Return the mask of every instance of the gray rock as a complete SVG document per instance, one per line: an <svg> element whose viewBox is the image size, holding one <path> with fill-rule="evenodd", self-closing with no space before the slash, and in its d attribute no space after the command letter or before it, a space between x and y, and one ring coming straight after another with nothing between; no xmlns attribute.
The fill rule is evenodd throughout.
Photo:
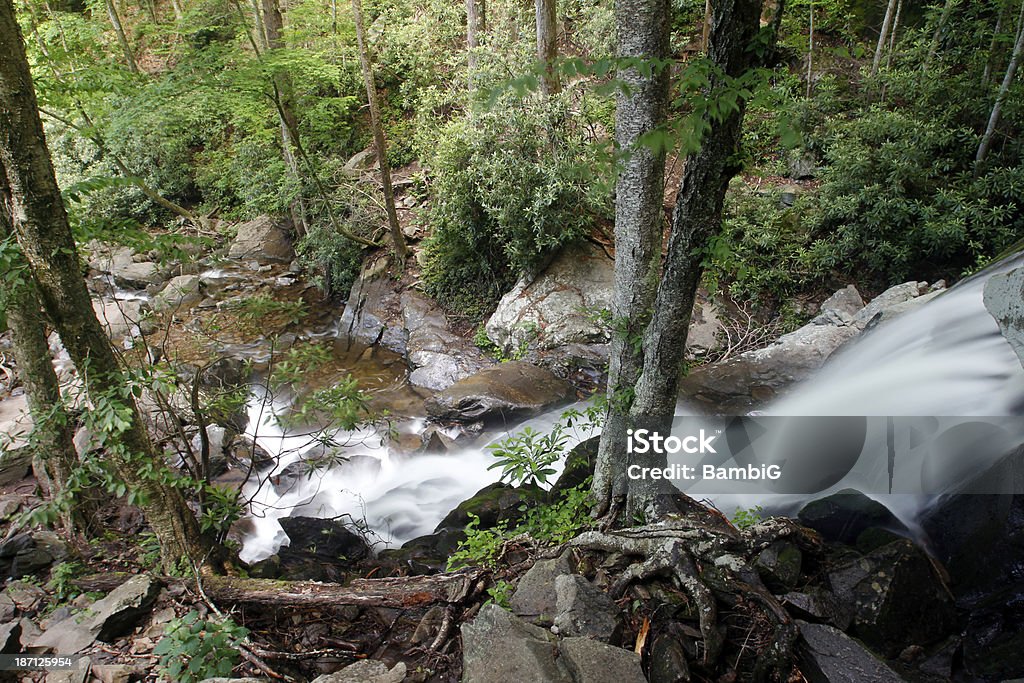
<svg viewBox="0 0 1024 683"><path fill-rule="evenodd" d="M788 162L787 173L787 177L798 180L814 178L818 172L817 161L813 153L806 150L795 151L791 154Z"/></svg>
<svg viewBox="0 0 1024 683"><path fill-rule="evenodd" d="M135 666L120 664L92 664L92 675L102 683L126 683L144 678L145 674L144 670Z"/></svg>
<svg viewBox="0 0 1024 683"><path fill-rule="evenodd" d="M521 361L512 361L487 368L459 382L427 399L425 406L428 415L434 419L461 422L474 422L480 420L506 421L536 414L546 409L571 400L576 395L572 387L549 371Z"/></svg>
<svg viewBox="0 0 1024 683"><path fill-rule="evenodd" d="M320 676L313 680L312 683L400 683L405 679L407 670L405 663L400 662L390 669L382 662L374 660L362 660L349 665L337 672Z"/></svg>
<svg viewBox="0 0 1024 683"><path fill-rule="evenodd" d="M45 683L85 683L90 680L91 665L88 657L82 657L75 662L75 668L67 669L52 670L46 673ZM59 654L65 654L63 651Z"/></svg>
<svg viewBox="0 0 1024 683"><path fill-rule="evenodd" d="M344 170L350 172L358 172L375 168L378 166L376 153L375 149L371 146L353 155L344 165Z"/></svg>
<svg viewBox="0 0 1024 683"><path fill-rule="evenodd" d="M262 264L273 262L290 263L294 257L291 240L288 230L279 222L267 216L260 216L253 220L239 225L235 237L228 250L228 257L238 259L254 259Z"/></svg>
<svg viewBox="0 0 1024 683"><path fill-rule="evenodd" d="M997 322L1002 333L1020 360L1024 364L1024 268L1018 268L1005 273L994 275L986 282L983 295L985 307Z"/></svg>
<svg viewBox="0 0 1024 683"><path fill-rule="evenodd" d="M154 603L161 585L148 575L140 575L131 578L100 600L82 612L56 624L41 635L32 646L42 650L65 654L73 654L84 650L96 640L109 641L130 631Z"/></svg>
<svg viewBox="0 0 1024 683"><path fill-rule="evenodd" d="M463 624L461 628L463 643L463 683L568 683L572 680L566 670L559 664L557 639L544 629L528 624L493 603L484 606L471 622Z"/></svg>
<svg viewBox="0 0 1024 683"><path fill-rule="evenodd" d="M155 328L155 322L151 320L147 314L149 310L149 304L139 300L127 300L93 299L93 308L96 315L108 337L114 342L153 332Z"/></svg>
<svg viewBox="0 0 1024 683"><path fill-rule="evenodd" d="M798 513L797 517L802 524L821 533L827 540L852 545L863 532L872 527L877 527L907 531L905 525L881 503L853 489L844 489L836 493L807 503Z"/></svg>
<svg viewBox="0 0 1024 683"><path fill-rule="evenodd" d="M876 316L883 315L890 310L920 296L928 291L928 283L912 281L891 287L873 299L854 316L852 325L862 331Z"/></svg>
<svg viewBox="0 0 1024 683"><path fill-rule="evenodd" d="M853 319L854 315L864 307L865 303L855 286L851 284L836 292L821 304L818 316L816 317L817 325L832 321L836 324L847 324Z"/></svg>
<svg viewBox="0 0 1024 683"><path fill-rule="evenodd" d="M684 648L677 638L668 634L664 634L655 638L654 642L651 647L649 679L651 683L691 683L691 674Z"/></svg>
<svg viewBox="0 0 1024 683"><path fill-rule="evenodd" d="M200 285L201 283L199 275L183 275L171 279L166 285L152 300L152 306L155 311L162 312L176 310L186 310L201 302L203 298Z"/></svg>
<svg viewBox="0 0 1024 683"><path fill-rule="evenodd" d="M800 580L802 563L802 555L800 551L795 545L782 541L778 541L765 548L758 556L755 561L755 567L767 587L774 591L781 591L795 587Z"/></svg>
<svg viewBox="0 0 1024 683"><path fill-rule="evenodd" d="M648 683L642 671L640 656L632 652L584 637L568 637L559 642L559 651L575 683Z"/></svg>
<svg viewBox="0 0 1024 683"><path fill-rule="evenodd" d="M0 521L4 521L8 520L18 513L22 506L22 498L16 495L0 496Z"/></svg>
<svg viewBox="0 0 1024 683"><path fill-rule="evenodd" d="M486 325L487 336L508 355L534 342L542 349L550 349L572 343L600 343L608 341L608 329L598 322L596 314L611 306L614 281L614 261L597 245L587 242L567 247L559 253L541 275L534 277L525 276L503 297Z"/></svg>
<svg viewBox="0 0 1024 683"><path fill-rule="evenodd" d="M29 533L19 533L0 543L0 575L12 578L17 578L39 573L68 556L67 546L61 538L52 532L42 530Z"/></svg>
<svg viewBox="0 0 1024 683"><path fill-rule="evenodd" d="M129 248L124 246L108 245L93 241L87 247L90 253L88 262L91 269L103 273L111 274L115 284L121 287L130 288L141 290L153 285L158 284L164 280L164 274L159 264L143 259L137 255Z"/></svg>
<svg viewBox="0 0 1024 683"><path fill-rule="evenodd" d="M827 590L819 588L810 588L805 592L790 592L781 596L781 601L790 613L801 619L827 623L845 631L849 626L852 620L852 607L846 604L842 604Z"/></svg>
<svg viewBox="0 0 1024 683"><path fill-rule="evenodd" d="M903 679L890 668L861 645L832 626L797 621L802 638L799 650L800 668L809 683L863 683L867 681L874 683L904 683Z"/></svg>
<svg viewBox="0 0 1024 683"><path fill-rule="evenodd" d="M539 624L550 625L557 614L557 600L555 584L557 578L571 573L568 554L563 554L559 558L539 561L521 577L510 602L511 610L519 616Z"/></svg>
<svg viewBox="0 0 1024 683"><path fill-rule="evenodd" d="M7 623L13 620L16 613L16 606L12 598L5 592L0 592L0 623Z"/></svg>
<svg viewBox="0 0 1024 683"><path fill-rule="evenodd" d="M556 600L556 614L554 626L560 636L581 636L606 642L611 640L619 624L619 609L608 595L593 585L583 576L572 574L558 576L555 580Z"/></svg>
<svg viewBox="0 0 1024 683"><path fill-rule="evenodd" d="M31 454L28 447L19 447L15 449L8 449L0 451L0 486L4 486L21 481L26 478L32 473ZM24 430L31 431L31 421L28 415L24 413L24 418L19 417L14 421L2 423L0 427L12 427L11 431L3 433L13 434ZM12 399L8 399L0 403L24 402L23 396Z"/></svg>
<svg viewBox="0 0 1024 683"><path fill-rule="evenodd" d="M247 677L239 678L217 677L213 678L204 679L199 683L272 683L272 679L264 678Z"/></svg>
<svg viewBox="0 0 1024 683"><path fill-rule="evenodd" d="M444 390L492 363L473 345L450 331L444 313L433 301L416 292L408 291L401 295L403 324L407 338L407 355L411 372L409 380L411 384L436 391Z"/></svg>
<svg viewBox="0 0 1024 683"><path fill-rule="evenodd" d="M404 354L406 350L406 333L402 326L399 310L401 305L397 282L388 275L388 258L378 258L364 263L359 275L353 285L339 324L339 335L351 343L362 345L378 344L397 353Z"/></svg>

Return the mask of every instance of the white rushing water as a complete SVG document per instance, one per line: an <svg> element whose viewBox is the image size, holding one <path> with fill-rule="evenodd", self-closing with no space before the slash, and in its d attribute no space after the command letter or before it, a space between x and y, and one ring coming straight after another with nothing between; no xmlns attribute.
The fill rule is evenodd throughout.
<svg viewBox="0 0 1024 683"><path fill-rule="evenodd" d="M984 284L991 275L1019 266L1024 257L1018 256L1002 262L961 283L918 308L875 328L836 355L820 373L765 409L768 415L995 416L1019 416L1024 402L1024 369L982 303ZM391 547L431 531L449 511L483 487L498 480L498 470L487 469L495 462L484 444L443 455L397 455L384 445L374 430L359 433L334 432L334 439L347 443L346 456L364 456L295 481L283 491L268 482L249 482L244 490L252 499L252 530L247 535L241 557L248 563L273 554L287 539L277 520L288 515L331 517L346 515L362 521ZM249 432L263 449L281 459L270 476L276 475L317 447L307 435L286 433L272 416L288 409L286 404L268 405L258 390L250 404ZM708 498L725 512L760 504L770 509L791 510L808 496L713 494ZM927 493L876 495L913 529L917 514L935 497ZM556 409L489 439L491 443L527 425L543 432L557 422L564 409ZM878 471L853 473L820 496L880 476ZM955 483L966 473L948 465L941 475ZM984 459L970 463L971 474L992 464ZM412 432L423 431L422 420L412 425ZM924 463L912 462L905 467L917 467L917 477ZM1024 433L1010 434L1019 444ZM689 412L681 405L679 415Z"/></svg>

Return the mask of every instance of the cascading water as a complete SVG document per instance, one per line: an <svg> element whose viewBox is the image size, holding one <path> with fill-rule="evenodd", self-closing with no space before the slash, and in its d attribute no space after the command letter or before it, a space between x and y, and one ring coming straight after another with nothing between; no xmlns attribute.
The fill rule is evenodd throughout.
<svg viewBox="0 0 1024 683"><path fill-rule="evenodd" d="M1017 254L964 281L916 309L875 328L830 360L820 373L765 409L767 415L810 416L863 415L902 416L1019 416L1024 405L1024 369L983 303L983 289L990 276L1021 266L1024 256ZM287 539L277 520L290 515L333 517L347 515L364 522L390 546L431 531L452 508L498 478L498 471L487 469L495 461L485 446L468 448L446 455L398 455L382 444L376 431L331 434L336 440L360 444L345 454L367 456L292 481L284 490L269 483L316 446L307 435L285 433L274 418L288 409L287 403L273 404L258 390L250 404L249 432L260 446L279 459L275 469L246 484L245 493L251 500L251 530L245 538L241 559L252 563L275 552ZM808 496L717 494L707 496L724 511L758 504L783 511ZM922 491L916 494L871 495L881 499L913 529L917 515L935 496ZM540 432L550 428L564 411L558 408L528 422ZM849 486L852 481L845 479L817 496ZM423 430L421 420L407 427L413 434ZM1009 434L1013 443L1024 441L1024 433ZM973 469L984 469L990 462L973 462ZM949 472L949 479L959 479L961 472ZM496 433L490 443L506 436ZM689 413L683 405L677 413Z"/></svg>

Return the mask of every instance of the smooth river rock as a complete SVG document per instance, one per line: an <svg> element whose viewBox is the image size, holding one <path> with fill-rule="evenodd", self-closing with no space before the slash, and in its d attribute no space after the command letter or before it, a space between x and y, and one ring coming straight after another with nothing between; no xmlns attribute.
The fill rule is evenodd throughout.
<svg viewBox="0 0 1024 683"><path fill-rule="evenodd" d="M428 416L436 420L459 422L494 421L506 421L518 419L539 413L546 409L571 400L576 396L571 386L547 370L521 361L512 361L487 368L433 395L424 403Z"/></svg>
<svg viewBox="0 0 1024 683"><path fill-rule="evenodd" d="M984 289L984 303L986 308L997 322L1002 333L1020 360L1024 364L1024 268L1018 268L1005 273L994 275L987 282Z"/></svg>
<svg viewBox="0 0 1024 683"><path fill-rule="evenodd" d="M254 259L261 263L278 262L289 263L294 257L291 239L287 228L278 221L267 216L259 216L253 220L239 225L235 237L228 250L228 257L238 259Z"/></svg>

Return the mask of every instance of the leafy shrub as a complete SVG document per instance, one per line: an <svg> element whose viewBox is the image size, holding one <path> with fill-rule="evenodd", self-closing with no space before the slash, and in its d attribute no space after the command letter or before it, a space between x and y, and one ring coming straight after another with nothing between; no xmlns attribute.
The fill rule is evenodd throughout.
<svg viewBox="0 0 1024 683"><path fill-rule="evenodd" d="M166 633L154 649L154 654L160 657L160 671L166 678L177 683L194 683L208 678L229 676L240 657L238 647L248 636L248 630L227 618L220 620L203 619L197 611L192 611L182 617L169 622Z"/></svg>
<svg viewBox="0 0 1024 683"><path fill-rule="evenodd" d="M432 201L427 218L433 233L427 244L427 264L424 270L426 290L447 308L477 318L504 293L521 273L534 271L553 250L582 236L598 215L607 214L609 193L593 170L599 167L600 152L587 129L586 103L564 94L549 100L531 96L521 100L508 96L492 109L452 121L436 133L436 148L432 160Z"/></svg>

